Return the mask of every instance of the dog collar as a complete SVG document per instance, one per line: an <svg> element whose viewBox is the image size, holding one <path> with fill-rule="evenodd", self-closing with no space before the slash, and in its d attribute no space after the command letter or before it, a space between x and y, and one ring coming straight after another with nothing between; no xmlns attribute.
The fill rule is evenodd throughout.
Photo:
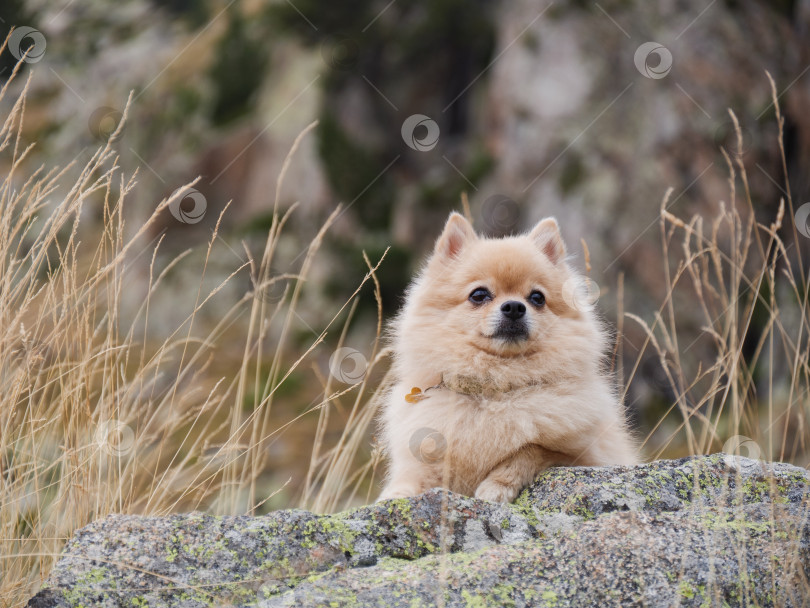
<svg viewBox="0 0 810 608"><path fill-rule="evenodd" d="M430 396L427 391L444 389L461 395L486 399L498 399L516 391L540 385L539 381L517 386L512 385L502 386L497 386L493 382L469 376L455 374L447 376L443 376L441 383L428 387L424 391L419 387L413 387L410 393L405 396L405 400L409 403L416 403Z"/></svg>

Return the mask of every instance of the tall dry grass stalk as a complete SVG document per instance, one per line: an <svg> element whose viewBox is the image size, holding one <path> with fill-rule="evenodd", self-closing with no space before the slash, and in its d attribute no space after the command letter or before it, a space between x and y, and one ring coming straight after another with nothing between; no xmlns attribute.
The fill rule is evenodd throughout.
<svg viewBox="0 0 810 608"><path fill-rule="evenodd" d="M300 268L294 275L272 276L270 270L280 235L293 209L280 213L277 199L289 160L313 124L296 139L279 178L272 222L261 258L237 267L211 291L202 288L222 214L207 244L195 300L184 320L168 336L152 331L153 299L167 284L167 276L194 258L184 251L159 270L158 254L163 238L150 245L150 231L179 194L161 202L147 221L132 232L125 223L125 207L136 181L123 175L111 143L98 150L83 167L73 164L61 169L27 169L31 146L22 146L27 82L0 128L0 163L7 169L0 188L0 606L22 605L44 580L67 539L78 528L111 512L157 514L200 509L224 513L255 512L269 498L257 488L257 478L270 467L268 444L306 416L321 416L304 498L318 509L333 509L348 483L356 490L371 465L358 475L353 469L355 453L369 443L364 433L374 412L365 402L366 383L335 386L326 379L319 398L293 420L273 416L276 394L290 374L311 361L326 335L356 303L359 291L368 280L376 285L377 260L348 302L336 308L322 331L303 352L289 343L300 295L326 233L342 210L336 208L307 248ZM281 279L289 286L277 302L247 294L208 329L196 317L238 273L254 276L256 292ZM235 374L211 382L210 367L219 339L248 308L242 360ZM350 396L354 401L345 435L333 446L325 435L330 408ZM145 252L151 259L142 303L133 316L123 314L122 302L132 303L144 264L135 260ZM102 228L84 228L88 216L103 216ZM126 115L109 142L115 142L126 119ZM9 89L10 80L0 93L2 103Z"/></svg>
<svg viewBox="0 0 810 608"><path fill-rule="evenodd" d="M145 224L129 232L124 207L136 182L123 176L111 144L99 149L83 167L27 170L31 147L23 147L26 84L0 128L0 163L8 169L0 187L0 606L23 604L45 578L68 537L79 527L111 512L160 514L202 508L218 512L256 512L267 499L256 483L270 465L267 445L306 416L317 416L311 457L299 505L321 512L371 500L381 452L365 454L375 413L390 384L386 376L374 386L375 370L386 365L387 353L376 341L364 379L356 385L339 384L329 374L321 375L320 397L298 416L286 421L273 416L280 386L312 357L338 319L345 317L339 333L342 346L364 283L373 284L378 306L377 337L381 334L382 310L376 272L381 260L366 260L369 271L351 298L337 310L308 348L298 351L289 343L297 305L326 233L341 211L336 209L310 244L295 275L273 276L271 269L278 242L293 209L282 213L278 206L279 179L271 225L261 259L250 258L209 292L202 287L220 222L207 243L197 296L184 321L154 346L152 301L174 269L192 260L186 251L159 270L158 255L162 239L150 250L148 233L173 199L163 200ZM648 333L648 343L663 364L678 399L660 426L672 433L663 444L682 440L691 454L717 450L729 435L750 435L763 449L763 456L807 462L808 371L807 286L800 258L786 246L778 232L785 215L781 210L773 224L761 225L755 221L743 163L728 158L731 198L705 227L701 217L685 222L662 210L662 234L667 259L677 259L672 245L680 234L680 257L675 268L665 267L671 289L657 317L649 323L629 313ZM290 286L276 303L247 295L222 315L213 328L200 327L196 317L238 272L255 276L256 291L282 279ZM708 366L686 360L691 351L679 339L678 297L683 290L701 312L716 359ZM211 383L209 369L218 341L246 308L248 321L238 372ZM143 301L133 318L122 313L122 302L132 298L130 277L135 271L134 259L145 251L151 256ZM741 356L754 313L766 315L751 358ZM96 209L103 217L102 229L84 230L85 210ZM342 429L334 440L328 440L338 412ZM737 179L742 180L744 205L737 204ZM295 141L285 166L310 127ZM13 77L0 93L2 103Z"/></svg>
<svg viewBox="0 0 810 608"><path fill-rule="evenodd" d="M671 188L662 201L660 225L667 293L664 302L650 323L629 312L626 317L642 326L648 337L628 378L627 387L648 350L657 355L675 402L647 437L649 457L656 458L675 444L683 452L696 455L723 450L757 458L788 461L807 467L810 462L810 369L807 364L810 353L808 281L800 248L807 245L796 229L782 136L784 120L779 109L774 80L769 76L776 115L786 195L771 219L758 222L742 157L743 141L736 115L729 111L737 132L737 154L723 153L728 171L729 201L719 202L715 216L706 218L696 215L685 221L666 210ZM700 337L683 340L684 318L700 318Z"/></svg>

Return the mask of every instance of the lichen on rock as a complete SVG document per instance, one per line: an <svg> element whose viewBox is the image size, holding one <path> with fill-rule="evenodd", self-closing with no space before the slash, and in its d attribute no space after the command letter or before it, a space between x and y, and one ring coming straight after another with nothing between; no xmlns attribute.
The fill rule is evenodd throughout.
<svg viewBox="0 0 810 608"><path fill-rule="evenodd" d="M810 476L806 470L782 463L768 463L718 454L628 467L556 468L546 471L510 505L491 503L436 489L408 499L390 500L333 515L317 515L301 510L278 511L265 516L216 517L197 513L159 517L111 515L76 532L43 588L29 603L30 607L93 606L165 606L189 608L207 606L434 606L550 606L715 605L804 606L810 589L810 527L808 523Z"/></svg>

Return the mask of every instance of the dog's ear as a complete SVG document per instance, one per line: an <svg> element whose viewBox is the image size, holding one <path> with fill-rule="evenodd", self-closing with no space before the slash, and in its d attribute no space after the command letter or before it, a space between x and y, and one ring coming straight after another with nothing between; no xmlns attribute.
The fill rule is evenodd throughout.
<svg viewBox="0 0 810 608"><path fill-rule="evenodd" d="M472 226L466 218L457 212L453 212L449 217L442 233L436 243L434 254L439 256L451 258L456 257L463 247L471 241L476 239L477 237Z"/></svg>
<svg viewBox="0 0 810 608"><path fill-rule="evenodd" d="M552 217L541 220L533 229L529 235L544 254L556 265L565 258L566 252L564 244L557 221Z"/></svg>

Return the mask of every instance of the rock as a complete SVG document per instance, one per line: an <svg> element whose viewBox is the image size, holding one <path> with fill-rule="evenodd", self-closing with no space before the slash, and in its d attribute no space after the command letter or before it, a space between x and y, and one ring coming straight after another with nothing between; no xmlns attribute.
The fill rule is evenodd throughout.
<svg viewBox="0 0 810 608"><path fill-rule="evenodd" d="M807 524L810 475L804 468L717 455L625 467L557 468L545 472L510 505L490 503L435 489L410 499L391 500L333 515L317 515L301 510L278 511L265 516L211 516L198 513L160 517L111 515L78 531L69 542L42 590L29 603L29 607L86 606L168 606L189 608L214 605L257 606L483 606L488 605L543 606L805 606L810 596L810 529Z"/></svg>

